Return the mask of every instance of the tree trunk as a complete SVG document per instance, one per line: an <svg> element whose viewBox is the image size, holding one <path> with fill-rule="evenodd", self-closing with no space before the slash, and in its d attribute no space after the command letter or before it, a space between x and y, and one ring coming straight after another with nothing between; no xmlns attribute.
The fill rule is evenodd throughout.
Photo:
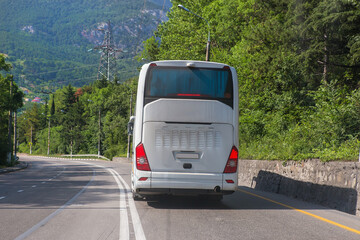
<svg viewBox="0 0 360 240"><path fill-rule="evenodd" d="M325 32L324 37L324 44L325 42L324 51L324 56L323 73L323 81L326 83L328 83L327 75L328 69L328 57L329 59L328 55L327 42L327 35Z"/></svg>

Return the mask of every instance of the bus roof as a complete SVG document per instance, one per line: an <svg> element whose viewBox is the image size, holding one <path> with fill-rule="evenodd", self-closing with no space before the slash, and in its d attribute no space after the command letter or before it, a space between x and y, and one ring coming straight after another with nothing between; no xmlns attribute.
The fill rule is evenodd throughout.
<svg viewBox="0 0 360 240"><path fill-rule="evenodd" d="M222 68L229 65L215 62L200 61L190 60L165 60L163 61L154 61L144 65L144 66L148 66L152 64L156 64L156 66L164 66L183 67L188 67L207 68Z"/></svg>

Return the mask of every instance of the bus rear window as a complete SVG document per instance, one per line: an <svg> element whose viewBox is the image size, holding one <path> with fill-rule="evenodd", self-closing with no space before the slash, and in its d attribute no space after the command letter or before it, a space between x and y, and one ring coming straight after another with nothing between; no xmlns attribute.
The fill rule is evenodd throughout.
<svg viewBox="0 0 360 240"><path fill-rule="evenodd" d="M232 107L233 107L233 85L231 72L229 69L199 68L161 67L155 66L157 67L150 67L147 76L145 88L145 104L160 98L200 99L217 100Z"/></svg>

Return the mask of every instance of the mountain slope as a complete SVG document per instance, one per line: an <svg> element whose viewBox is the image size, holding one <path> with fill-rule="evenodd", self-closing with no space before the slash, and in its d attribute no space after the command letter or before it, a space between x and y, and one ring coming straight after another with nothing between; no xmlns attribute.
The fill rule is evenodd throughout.
<svg viewBox="0 0 360 240"><path fill-rule="evenodd" d="M95 80L97 73L97 67L100 56L97 52L89 52L88 50L102 43L105 34L101 29L107 28L107 21L111 21L115 46L125 51L118 55L117 68L120 79L124 79L136 74L136 68L139 64L132 59L141 49L142 42L150 36L156 28L157 24L166 19L165 14L171 4L169 0L164 1L156 0L151 1L135 0L31 0L1 0L0 5L0 52L8 55L13 67L12 73L19 84L36 90L49 85L56 87L69 84L80 86Z"/></svg>

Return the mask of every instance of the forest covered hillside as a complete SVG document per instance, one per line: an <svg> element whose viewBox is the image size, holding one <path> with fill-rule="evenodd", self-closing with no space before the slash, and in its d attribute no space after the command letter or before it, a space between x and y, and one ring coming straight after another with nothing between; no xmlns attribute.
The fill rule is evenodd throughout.
<svg viewBox="0 0 360 240"><path fill-rule="evenodd" d="M0 5L0 53L7 55L7 61L13 65L12 73L16 82L21 86L37 92L41 89L50 87L54 89L66 85L82 86L96 80L100 55L98 51L88 51L96 46L101 45L104 39L104 31L107 27L107 22L111 21L114 43L117 48L123 51L117 55L117 66L118 76L122 81L136 74L138 64L133 57L142 50L142 42L152 35L158 24L166 19L166 13L171 5L170 0L154 0L150 1L136 0L123 0L119 1L111 0L36 0L29 1L25 0L1 0Z"/></svg>
<svg viewBox="0 0 360 240"><path fill-rule="evenodd" d="M326 161L334 160L355 161L359 160L360 134L360 1L349 0L172 0L172 5L167 13L168 20L158 25L154 34L150 32L142 50L138 48L141 39L136 38L151 21L160 21L162 7L159 0L153 3L146 1L135 1L128 4L128 17L121 18L120 13L113 17L114 31L120 35L120 29L129 32L127 41L115 40L117 47L129 49L124 58L137 54L148 60L184 59L205 60L208 34L210 30L210 61L225 63L235 68L238 76L239 94L239 159L300 160L316 158ZM50 98L47 104L33 104L18 117L19 145L20 152L30 152L30 145L35 154L92 153L99 151L109 158L125 154L127 143L126 123L132 114L130 110L131 96L135 96L137 77L129 79L122 84L102 80L83 86L81 81L69 81L70 77L61 75L77 71L79 79L95 76L96 67L88 69L88 65L95 64L99 56L87 50L98 43L95 36L102 32L95 30L107 21L79 11L84 21L63 18L62 30L68 32L67 23L77 30L63 39L55 26L52 35L41 27L44 21L30 24L15 24L11 29L33 46L28 48L18 42L5 39L7 44L21 46L10 48L6 51L16 70L20 65L27 81L56 79L58 85L61 78L66 87L59 88ZM122 3L109 1L98 12L110 12ZM5 76L3 80L3 93L8 91L11 77ZM144 21L145 25L135 24L135 28L118 23ZM42 66L49 73L42 75L34 70ZM11 106L4 106L3 116L7 114ZM3 129L7 129L7 119L3 117ZM185 11L177 5L182 4L192 12ZM75 71L60 71L56 69L72 69L78 67ZM130 62L131 68L136 70L137 64ZM55 46L41 52L47 45ZM51 132L51 147L47 143ZM7 71L8 67L3 61L3 69ZM94 10L99 5L94 5L88 9ZM70 16L63 13L56 13L60 16ZM51 56L54 50L58 55ZM55 74L51 79L48 74ZM44 41L47 37L53 40ZM124 74L120 80L125 80Z"/></svg>
<svg viewBox="0 0 360 240"><path fill-rule="evenodd" d="M153 60L172 59L185 59L204 60L208 30L210 30L211 42L210 60L229 64L237 69L239 84L239 157L245 159L274 159L293 160L315 158L326 160L357 160L359 156L360 132L360 2L353 0L203 0L196 1L185 0L172 0L173 6L168 14L169 20L159 25L154 37L147 39L142 57ZM196 14L191 14L176 6L180 4Z"/></svg>

